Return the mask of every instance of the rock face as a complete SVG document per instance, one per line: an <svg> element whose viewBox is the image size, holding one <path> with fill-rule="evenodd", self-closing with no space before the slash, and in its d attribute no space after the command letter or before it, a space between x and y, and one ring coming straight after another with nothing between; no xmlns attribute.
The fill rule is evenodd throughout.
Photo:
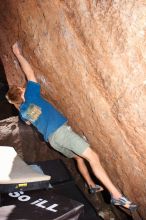
<svg viewBox="0 0 146 220"><path fill-rule="evenodd" d="M115 1L79 0L58 0L52 1L42 0L0 0L0 56L5 68L7 79L10 85L15 84L24 85L25 81L24 76L19 67L11 51L11 46L17 39L21 43L23 52L26 57L33 67L35 71L38 81L42 84L42 91L46 98L50 101L67 116L72 127L78 132L85 135L93 148L97 151L100 156L103 165L117 187L133 200L140 205L138 212L141 219L146 219L146 202L145 198L146 194L146 140L145 136L146 130L146 26L146 4L145 0L133 0L129 1L119 0Z"/></svg>

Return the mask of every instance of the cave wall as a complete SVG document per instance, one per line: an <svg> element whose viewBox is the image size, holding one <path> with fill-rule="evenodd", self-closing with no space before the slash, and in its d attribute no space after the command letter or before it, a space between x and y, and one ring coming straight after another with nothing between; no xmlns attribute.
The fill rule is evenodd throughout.
<svg viewBox="0 0 146 220"><path fill-rule="evenodd" d="M24 75L21 71L17 62L11 51L12 44L19 39L24 54L33 67L38 80L42 86L42 93L49 100L68 117L69 122L76 131L86 136L91 145L99 154L103 165L117 187L133 200L140 205L139 214L142 219L146 219L146 212L144 208L146 205L145 195L146 197L146 140L145 136L146 128L146 4L145 0L129 0L131 1L117 0L113 1L109 0L104 1L92 0L56 0L52 1L42 0L0 0L0 56L5 68L7 79L10 85L14 84L25 85L25 80Z"/></svg>

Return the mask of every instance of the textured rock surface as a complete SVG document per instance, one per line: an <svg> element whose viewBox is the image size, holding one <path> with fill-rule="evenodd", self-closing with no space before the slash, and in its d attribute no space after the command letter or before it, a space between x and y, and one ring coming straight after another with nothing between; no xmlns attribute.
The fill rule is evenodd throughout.
<svg viewBox="0 0 146 220"><path fill-rule="evenodd" d="M70 123L77 132L85 135L95 150L99 153L102 162L107 171L116 185L127 195L133 200L140 204L139 215L142 219L146 219L146 212L144 207L146 206L146 187L145 183L146 177L146 140L145 136L146 126L146 40L146 4L145 0L133 0L129 1L119 0L112 1L82 0L57 0L53 1L29 0L0 0L0 56L5 68L9 84L24 84L25 80L11 51L11 46L18 38L21 43L23 51L25 55L35 70L38 79L42 85L44 95L58 107L68 118Z"/></svg>

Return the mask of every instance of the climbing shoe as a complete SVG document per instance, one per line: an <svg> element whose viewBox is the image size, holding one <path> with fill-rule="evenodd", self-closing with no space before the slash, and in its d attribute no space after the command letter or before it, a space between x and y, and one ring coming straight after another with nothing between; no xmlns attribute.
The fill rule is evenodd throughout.
<svg viewBox="0 0 146 220"><path fill-rule="evenodd" d="M117 206L121 206L130 210L130 211L134 211L139 207L137 205L133 203L124 196L122 196L118 199L114 199L116 198L111 197L111 204Z"/></svg>
<svg viewBox="0 0 146 220"><path fill-rule="evenodd" d="M87 186L87 184L85 184L85 187L88 188L89 193L91 194L95 194L99 192L104 190L103 187L97 184L93 187L91 186Z"/></svg>

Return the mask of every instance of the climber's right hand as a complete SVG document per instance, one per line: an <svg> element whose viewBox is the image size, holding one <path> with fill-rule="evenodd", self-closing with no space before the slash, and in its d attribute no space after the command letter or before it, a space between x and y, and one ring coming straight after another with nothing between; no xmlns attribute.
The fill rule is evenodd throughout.
<svg viewBox="0 0 146 220"><path fill-rule="evenodd" d="M17 42L16 41L12 47L13 53L17 56L21 55L21 51L19 47L19 43Z"/></svg>

